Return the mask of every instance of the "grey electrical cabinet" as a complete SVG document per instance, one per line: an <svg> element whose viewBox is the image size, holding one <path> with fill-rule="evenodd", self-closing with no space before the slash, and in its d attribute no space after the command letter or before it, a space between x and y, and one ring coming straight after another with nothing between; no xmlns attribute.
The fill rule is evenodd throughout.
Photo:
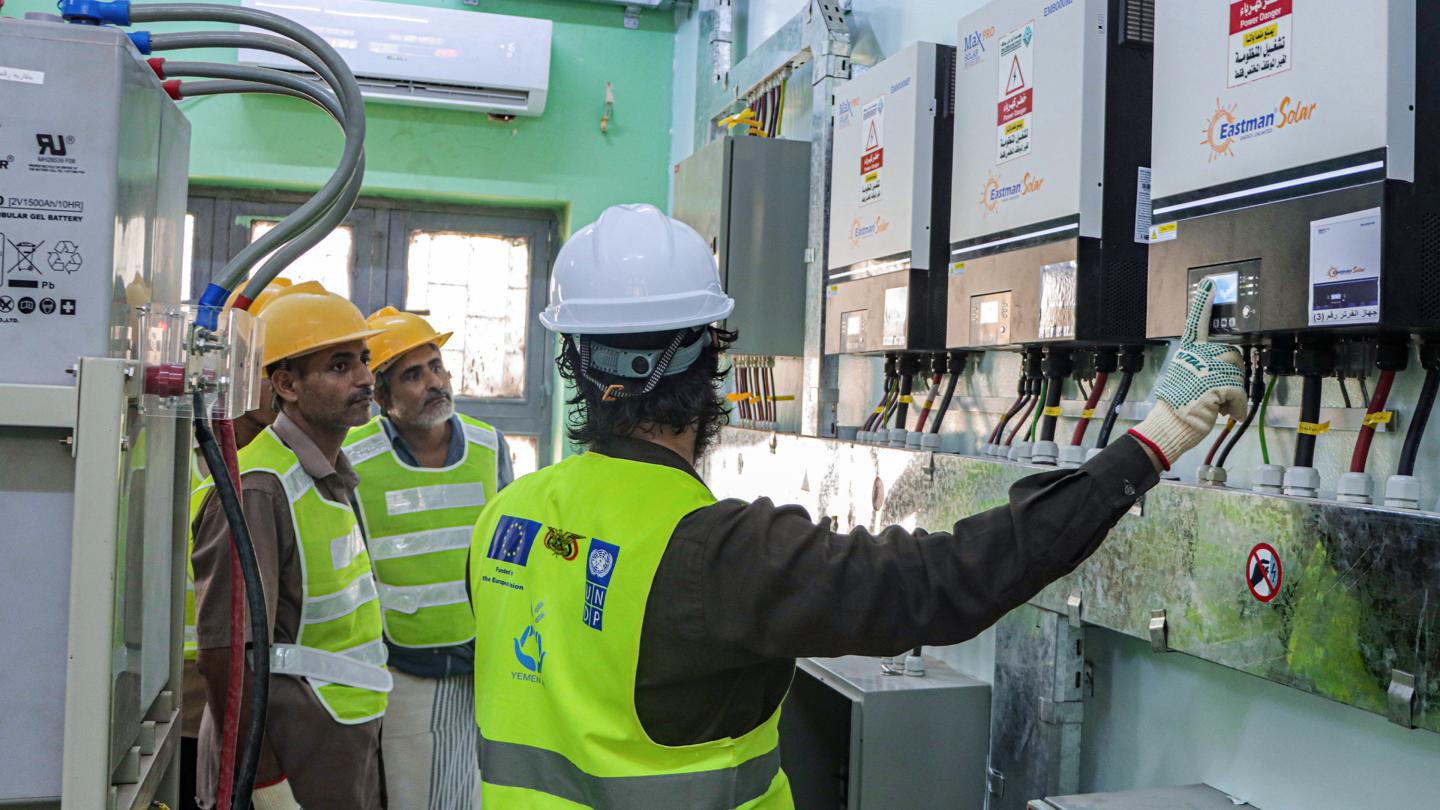
<svg viewBox="0 0 1440 810"><path fill-rule="evenodd" d="M805 310L806 251L810 194L810 145L806 142L746 136L726 136L703 147L676 167L672 216L696 229L712 246L726 290L734 298L737 306L726 327L739 330L740 336L732 351L746 355L793 356L803 355Z"/></svg>
<svg viewBox="0 0 1440 810"><path fill-rule="evenodd" d="M782 765L790 780L797 807L860 810L903 807L981 810L986 802L985 770L989 739L991 686L960 673L928 656L923 678L882 674L879 659L849 655L838 659L801 659L780 719Z"/></svg>

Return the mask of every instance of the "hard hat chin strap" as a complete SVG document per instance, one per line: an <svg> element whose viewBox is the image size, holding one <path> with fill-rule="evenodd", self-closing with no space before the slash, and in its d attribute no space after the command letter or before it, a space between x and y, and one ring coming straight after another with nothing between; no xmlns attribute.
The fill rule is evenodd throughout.
<svg viewBox="0 0 1440 810"><path fill-rule="evenodd" d="M692 334L690 329L678 331L663 350L639 350L623 349L606 345L586 335L566 335L565 340L575 347L580 359L580 376L601 390L605 401L641 397L650 394L664 377L682 373L690 368L701 356L705 348L712 344L711 331L706 327L688 344L683 343ZM608 375L645 381L638 391L633 391L626 384L612 384L601 381L590 373L592 369Z"/></svg>

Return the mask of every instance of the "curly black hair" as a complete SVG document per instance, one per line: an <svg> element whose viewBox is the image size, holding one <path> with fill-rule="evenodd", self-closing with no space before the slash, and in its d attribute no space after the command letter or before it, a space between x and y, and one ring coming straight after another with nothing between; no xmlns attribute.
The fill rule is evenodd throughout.
<svg viewBox="0 0 1440 810"><path fill-rule="evenodd" d="M714 442L721 428L729 422L730 410L722 393L722 384L729 372L728 365L722 368L722 356L739 335L735 332L707 326L712 337L698 359L684 372L663 378L648 395L604 400L605 388L613 383L625 384L634 391L642 385L642 381L615 377L591 368L588 372L600 385L581 374L581 360L575 339L567 335L556 361L561 378L573 385L575 393L566 403L571 407L567 419L568 436L576 446L590 448L612 437L629 437L638 432L681 434L692 428L696 434L695 458L699 458ZM664 349L676 337L676 331L623 335L605 335L597 341L619 349L645 350Z"/></svg>

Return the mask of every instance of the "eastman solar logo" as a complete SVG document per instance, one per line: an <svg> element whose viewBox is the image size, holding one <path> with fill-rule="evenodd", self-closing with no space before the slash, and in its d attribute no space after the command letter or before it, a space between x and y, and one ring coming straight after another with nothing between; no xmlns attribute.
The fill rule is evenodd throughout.
<svg viewBox="0 0 1440 810"><path fill-rule="evenodd" d="M1237 103L1225 107L1217 97L1215 109L1207 118L1201 143L1209 149L1208 159L1211 163L1223 156L1235 157L1234 148L1235 143L1269 135L1289 127L1312 121L1318 107L1318 102L1304 103L1293 99L1287 94L1273 110L1263 114L1246 117L1237 116Z"/></svg>
<svg viewBox="0 0 1440 810"><path fill-rule="evenodd" d="M1000 177L990 174L982 189L981 203L987 213L997 213L1001 205L1040 191L1045 181L1041 176L1026 171L1020 181L1012 184L1005 184Z"/></svg>
<svg viewBox="0 0 1440 810"><path fill-rule="evenodd" d="M858 218L853 219L849 231L849 240L853 246L859 246L861 242L885 232L889 229L890 224L878 216L873 222L868 224L864 223Z"/></svg>

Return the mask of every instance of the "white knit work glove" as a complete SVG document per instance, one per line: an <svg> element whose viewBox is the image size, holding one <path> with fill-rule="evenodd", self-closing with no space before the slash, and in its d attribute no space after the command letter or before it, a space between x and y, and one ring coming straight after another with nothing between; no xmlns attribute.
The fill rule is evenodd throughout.
<svg viewBox="0 0 1440 810"><path fill-rule="evenodd" d="M1241 421L1246 413L1247 403L1241 355L1233 346L1208 342L1210 315L1216 290L1213 280L1205 280L1200 286L1190 307L1184 332L1177 352L1164 372L1156 389L1157 402L1148 417L1128 432L1157 453L1166 469L1185 452L1202 442L1210 433L1221 414Z"/></svg>
<svg viewBox="0 0 1440 810"><path fill-rule="evenodd" d="M288 779L283 779L279 782L263 787L257 787L252 794L252 802L253 810L303 810L292 793Z"/></svg>

